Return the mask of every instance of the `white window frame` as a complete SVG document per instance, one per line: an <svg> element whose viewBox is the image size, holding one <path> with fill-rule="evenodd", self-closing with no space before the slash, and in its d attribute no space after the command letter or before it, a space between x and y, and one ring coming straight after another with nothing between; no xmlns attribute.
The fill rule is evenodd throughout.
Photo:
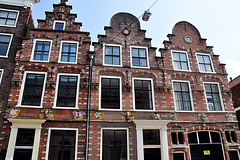
<svg viewBox="0 0 240 160"><path fill-rule="evenodd" d="M78 129L76 128L54 128L50 127L48 130L48 136L47 143L46 154L45 159L48 160L49 148L50 144L51 132L53 130L66 130L70 131L71 130L75 130L76 131L76 135L75 150L75 158L73 159L77 160L77 156L78 144Z"/></svg>
<svg viewBox="0 0 240 160"><path fill-rule="evenodd" d="M13 36L13 34L1 33L0 32L0 37L1 35L6 36L10 36L10 41L9 42L7 51L5 56L1 56L0 54L0 58L8 58L8 56L10 49Z"/></svg>
<svg viewBox="0 0 240 160"><path fill-rule="evenodd" d="M16 21L14 26L8 25L4 25L0 24L0 26L12 27L16 27L19 15L19 12L21 12L17 10L13 10L0 8L0 10L4 11L13 12L17 12L17 14Z"/></svg>
<svg viewBox="0 0 240 160"><path fill-rule="evenodd" d="M59 54L59 58L58 63L73 64L77 64L77 63L78 59L77 61L78 55L78 50L79 42L75 41L61 41L60 51ZM61 61L61 57L62 53L63 43L67 43L76 44L76 61L74 62L65 62Z"/></svg>
<svg viewBox="0 0 240 160"><path fill-rule="evenodd" d="M180 130L173 130L169 133L173 134L171 133L176 133L177 138L178 137L178 133L181 132L183 137L182 136L183 140L183 144L179 144L179 139L179 137L177 142L178 144L174 144L172 143L172 139L171 140L171 145L175 147L175 148L180 147L186 146L186 142L184 140L184 131ZM172 136L171 134L171 139L172 137Z"/></svg>
<svg viewBox="0 0 240 160"><path fill-rule="evenodd" d="M0 74L1 72L0 77L0 86L2 81L4 70L4 69L0 69Z"/></svg>
<svg viewBox="0 0 240 160"><path fill-rule="evenodd" d="M31 57L31 61L38 62L49 62L50 58L51 51L52 45L52 40L44 39L34 39L34 41ZM36 44L38 42L50 42L50 46L49 51L48 60L47 61L35 60L34 61L34 56Z"/></svg>
<svg viewBox="0 0 240 160"><path fill-rule="evenodd" d="M122 45L114 44L102 44L104 45L103 50L103 66L111 66L118 67L122 67ZM105 59L106 47L119 47L120 49L120 58L119 56L120 60L120 64L119 65L109 64L105 64Z"/></svg>
<svg viewBox="0 0 240 160"><path fill-rule="evenodd" d="M122 109L122 78L119 76L106 76L102 75L100 76L99 91L99 109L102 110L108 110L117 111L121 111ZM101 83L102 85L101 81L102 83L102 78L118 79L119 79L119 84L120 82L119 86L120 94L119 92L120 96L120 109L109 109L101 108Z"/></svg>
<svg viewBox="0 0 240 160"><path fill-rule="evenodd" d="M229 151L236 151L238 153L238 157L240 160L240 155L239 150L235 149L232 149L228 150L228 155L229 153ZM230 158L230 155L229 156Z"/></svg>
<svg viewBox="0 0 240 160"><path fill-rule="evenodd" d="M199 72L206 73L216 73L214 67L212 59L210 55L211 54L201 53L196 53L196 57L198 65L199 71ZM212 71L213 72L208 72L202 71L201 72L198 58L198 55L208 56L210 60Z"/></svg>
<svg viewBox="0 0 240 160"><path fill-rule="evenodd" d="M175 153L183 153L184 155L184 160L186 160L186 154L185 156L186 153L182 151L175 151L177 152L173 152L172 155Z"/></svg>
<svg viewBox="0 0 240 160"><path fill-rule="evenodd" d="M57 79L56 88L55 95L54 104L53 108L56 109L78 109L78 105L79 91L80 75L78 74L60 73L57 75ZM75 107L61 107L57 106L57 100L59 85L59 80L60 76L74 76L78 78L77 83L77 87L76 98Z"/></svg>
<svg viewBox="0 0 240 160"><path fill-rule="evenodd" d="M191 84L190 81L178 80L172 80L172 87L173 93L172 91L174 100L175 111L178 112L194 112L194 106L192 94L191 88ZM191 111L183 110L177 110L176 97L175 98L174 88L174 84L173 86L174 82L187 83L188 83L189 91L190 100L192 109Z"/></svg>
<svg viewBox="0 0 240 160"><path fill-rule="evenodd" d="M132 121L136 124L137 138L137 152L138 160L144 160L144 153L143 136L143 129L159 129L160 131L160 135L161 153L161 159L163 160L167 160L169 159L168 146L168 137L167 128L167 124L171 122L170 120L134 120Z"/></svg>
<svg viewBox="0 0 240 160"><path fill-rule="evenodd" d="M43 107L43 103L45 88L46 86L47 74L46 72L42 72L30 71L25 71L24 74L22 83L21 87L20 94L18 102L17 107L21 107L36 108L41 108ZM42 96L41 99L40 106L35 106L25 105L21 105L24 91L25 85L27 74L41 74L45 75L44 81L43 84Z"/></svg>
<svg viewBox="0 0 240 160"><path fill-rule="evenodd" d="M46 120L28 119L7 119L12 123L10 137L9 139L7 152L6 156L6 160L12 160L14 155L16 139L17 139L17 133L19 128L35 129L34 143L33 144L32 159L30 160L36 160L38 156L39 144L40 144L41 128L42 128L41 126Z"/></svg>
<svg viewBox="0 0 240 160"><path fill-rule="evenodd" d="M132 91L133 95L133 103L134 111L141 111L150 112L155 111L155 99L153 83L153 79L151 78L143 78L133 77L132 79L132 83L133 93ZM135 102L135 90L134 81L137 80L141 80L150 81L151 83L152 100L152 104L153 108L152 110L148 110L136 109Z"/></svg>
<svg viewBox="0 0 240 160"><path fill-rule="evenodd" d="M63 26L63 30L65 30L66 21L64 21L54 20L53 28L55 31L55 27L56 23L63 23L64 25Z"/></svg>
<svg viewBox="0 0 240 160"><path fill-rule="evenodd" d="M129 129L127 128L111 128L103 127L105 128L101 128L101 136L100 151L100 160L102 160L102 156L103 148L102 149L103 141L103 130L126 130L127 132L127 160L131 160L129 158L130 153L129 150L130 152L129 147Z"/></svg>
<svg viewBox="0 0 240 160"><path fill-rule="evenodd" d="M172 60L173 69L177 71L181 71L192 72L191 67L189 60L188 53L187 51L173 50L171 50L171 54ZM190 69L187 70L183 70L174 68L174 61L173 56L173 52L181 53L185 53L186 55L188 68Z"/></svg>
<svg viewBox="0 0 240 160"><path fill-rule="evenodd" d="M220 87L218 82L203 82L204 91L206 104L208 112L225 112L224 103L223 105L223 100L221 92ZM210 111L208 105L207 101L207 97L206 93L205 84L216 84L218 86L219 96L221 107L222 110L220 111Z"/></svg>
<svg viewBox="0 0 240 160"><path fill-rule="evenodd" d="M134 68L146 68L150 69L149 63L148 48L149 47L137 46L130 46L130 53L131 67ZM139 49L145 49L146 51L146 60L147 66L146 67L138 66L133 66L132 57L132 48Z"/></svg>

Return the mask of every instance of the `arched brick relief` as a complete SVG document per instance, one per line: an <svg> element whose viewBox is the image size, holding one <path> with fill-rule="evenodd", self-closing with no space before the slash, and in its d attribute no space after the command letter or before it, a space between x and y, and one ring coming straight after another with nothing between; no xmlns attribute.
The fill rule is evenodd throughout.
<svg viewBox="0 0 240 160"><path fill-rule="evenodd" d="M40 64L24 64L26 65L22 65L19 69L19 70L26 71L30 71L43 72L47 72L48 70L48 65Z"/></svg>
<svg viewBox="0 0 240 160"><path fill-rule="evenodd" d="M79 73L83 72L80 70L82 69L75 66L65 65L60 65L62 66L57 66L56 68L59 73L64 73L66 71L69 73L71 73L71 70L73 73L77 73L75 72Z"/></svg>
<svg viewBox="0 0 240 160"><path fill-rule="evenodd" d="M172 129L176 129L174 130L180 129L178 130L183 129L182 127L177 125L178 126L173 126Z"/></svg>
<svg viewBox="0 0 240 160"><path fill-rule="evenodd" d="M120 76L122 78L122 82L123 84L126 80L126 73L124 73L124 72L113 69L109 68L111 69L102 70L98 70L95 74L95 76L99 77L100 75L109 76ZM97 80L98 78L97 82L96 80L95 83L99 83L99 79L98 77Z"/></svg>
<svg viewBox="0 0 240 160"><path fill-rule="evenodd" d="M158 78L156 74L151 72L141 71L136 72L130 73L132 74L128 76L132 78L131 79L134 77L143 78L152 78L153 80L154 86L157 85L157 78Z"/></svg>
<svg viewBox="0 0 240 160"><path fill-rule="evenodd" d="M216 76L209 75L205 75L205 76L200 77L200 81L203 82L219 82L219 83L221 90L224 86L224 84L221 78Z"/></svg>
<svg viewBox="0 0 240 160"><path fill-rule="evenodd" d="M186 127L187 132L204 131L202 130L213 131L221 132L222 131L222 127L217 125L213 126L215 125L210 125L202 124L204 125L199 125Z"/></svg>

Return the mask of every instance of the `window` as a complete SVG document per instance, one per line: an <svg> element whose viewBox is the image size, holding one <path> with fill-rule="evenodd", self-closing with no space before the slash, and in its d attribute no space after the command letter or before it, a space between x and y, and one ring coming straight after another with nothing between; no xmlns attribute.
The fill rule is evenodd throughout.
<svg viewBox="0 0 240 160"><path fill-rule="evenodd" d="M36 74L29 72L30 73L26 73L24 88L23 93L21 104L21 105L34 106L41 106L42 102L44 83L46 74Z"/></svg>
<svg viewBox="0 0 240 160"><path fill-rule="evenodd" d="M177 111L192 111L192 107L191 98L190 99L191 95L190 89L189 87L189 83L187 82L180 82L174 81L173 83L173 87L174 93L175 103Z"/></svg>
<svg viewBox="0 0 240 160"><path fill-rule="evenodd" d="M213 68L212 63L210 57L210 55L204 54L197 54L197 58L199 67L199 70L202 72L213 72Z"/></svg>
<svg viewBox="0 0 240 160"><path fill-rule="evenodd" d="M103 129L102 132L102 160L128 160L128 151L127 130L125 129Z"/></svg>
<svg viewBox="0 0 240 160"><path fill-rule="evenodd" d="M147 79L133 78L134 94L134 101L135 109L138 110L154 110L154 102L153 89L152 79Z"/></svg>
<svg viewBox="0 0 240 160"><path fill-rule="evenodd" d="M185 160L185 154L183 153L173 153L173 160Z"/></svg>
<svg viewBox="0 0 240 160"><path fill-rule="evenodd" d="M9 50L10 48L12 37L12 35L8 34L0 34L0 57L7 57L8 55Z"/></svg>
<svg viewBox="0 0 240 160"><path fill-rule="evenodd" d="M104 64L109 65L121 65L121 50L120 46L105 46L104 62Z"/></svg>
<svg viewBox="0 0 240 160"><path fill-rule="evenodd" d="M218 132L206 131L200 131L198 132L194 132L188 133L188 140L189 142L191 159L211 159L224 160L224 157L223 148L220 135Z"/></svg>
<svg viewBox="0 0 240 160"><path fill-rule="evenodd" d="M65 21L54 21L54 27L52 27L56 30L65 30Z"/></svg>
<svg viewBox="0 0 240 160"><path fill-rule="evenodd" d="M147 48L143 47L142 48L138 47L140 48L131 47L132 64L132 66L137 67L148 67L148 59Z"/></svg>
<svg viewBox="0 0 240 160"><path fill-rule="evenodd" d="M172 144L175 145L179 145L184 144L184 141L183 132L172 132L171 134L172 140Z"/></svg>
<svg viewBox="0 0 240 160"><path fill-rule="evenodd" d="M42 125L46 120L34 119L9 119L9 120L12 124L11 128L10 137L8 142L8 146L7 150L6 159L10 160L33 160L38 159L38 151L40 142L40 138Z"/></svg>
<svg viewBox="0 0 240 160"><path fill-rule="evenodd" d="M60 62L75 63L77 62L77 49L78 43L76 42L77 43L69 42L62 42L61 53L60 58Z"/></svg>
<svg viewBox="0 0 240 160"><path fill-rule="evenodd" d="M35 44L34 51L33 50L34 54L32 59L38 61L49 61L49 57L51 44L52 41L48 41L44 40L45 41L39 40L35 40Z"/></svg>
<svg viewBox="0 0 240 160"><path fill-rule="evenodd" d="M190 69L187 56L187 52L180 52L172 51L173 65L175 70L186 70L184 71L190 70Z"/></svg>
<svg viewBox="0 0 240 160"><path fill-rule="evenodd" d="M15 147L14 156L13 160L17 160L28 159L28 160L32 159L33 143L34 143L35 129L27 129L19 128L18 130L16 142Z"/></svg>
<svg viewBox="0 0 240 160"><path fill-rule="evenodd" d="M77 107L78 95L78 86L79 76L60 75L59 75L58 80L58 84L57 93L57 98L56 107L72 107L76 108Z"/></svg>
<svg viewBox="0 0 240 160"><path fill-rule="evenodd" d="M228 143L238 143L237 137L235 131L225 131L226 138Z"/></svg>
<svg viewBox="0 0 240 160"><path fill-rule="evenodd" d="M205 93L206 91L206 98L209 112L210 111L222 111L222 105L220 99L220 94L218 84L204 83Z"/></svg>
<svg viewBox="0 0 240 160"><path fill-rule="evenodd" d="M13 11L5 10L1 9L0 12L0 25L7 26L15 27L16 25L17 20L18 16L19 11L18 13L18 11Z"/></svg>
<svg viewBox="0 0 240 160"><path fill-rule="evenodd" d="M0 85L2 80L3 75L3 71L5 70L1 69L0 70Z"/></svg>
<svg viewBox="0 0 240 160"><path fill-rule="evenodd" d="M239 160L240 159L239 152L238 150L230 150L229 153L230 160Z"/></svg>
<svg viewBox="0 0 240 160"><path fill-rule="evenodd" d="M66 130L62 129L54 129L50 128L49 133L50 131L50 135L48 138L48 160L54 160L52 159L63 160L74 160L76 159L77 141L77 129L72 130L70 129Z"/></svg>
<svg viewBox="0 0 240 160"><path fill-rule="evenodd" d="M144 156L144 160L151 160L155 159L157 160L161 160L161 153L160 136L160 130L158 129L143 129L143 140Z"/></svg>
<svg viewBox="0 0 240 160"><path fill-rule="evenodd" d="M119 77L101 77L101 99L100 97L101 103L101 109L121 109L121 78Z"/></svg>

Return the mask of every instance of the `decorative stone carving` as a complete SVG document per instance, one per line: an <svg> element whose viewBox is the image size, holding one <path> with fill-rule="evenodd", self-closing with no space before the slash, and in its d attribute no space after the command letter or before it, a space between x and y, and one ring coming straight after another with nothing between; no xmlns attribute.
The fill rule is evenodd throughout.
<svg viewBox="0 0 240 160"><path fill-rule="evenodd" d="M127 111L123 113L122 120L134 120L135 118L133 115L133 113L129 111Z"/></svg>
<svg viewBox="0 0 240 160"><path fill-rule="evenodd" d="M198 116L198 121L203 121L201 122L205 121L208 121L207 115L204 113L199 113Z"/></svg>
<svg viewBox="0 0 240 160"><path fill-rule="evenodd" d="M9 117L18 117L18 113L19 114L21 110L19 108L15 107L12 107L8 109Z"/></svg>
<svg viewBox="0 0 240 160"><path fill-rule="evenodd" d="M161 120L162 116L162 114L161 113L157 113L153 112L151 115L154 121L155 120Z"/></svg>
<svg viewBox="0 0 240 160"><path fill-rule="evenodd" d="M103 115L103 113L98 111L96 111L92 113L93 119L96 120L101 120Z"/></svg>
<svg viewBox="0 0 240 160"><path fill-rule="evenodd" d="M233 115L231 113L227 113L226 115L227 121L233 121Z"/></svg>
<svg viewBox="0 0 240 160"><path fill-rule="evenodd" d="M54 117L52 109L44 108L46 109L42 109L40 115L39 113L39 118L44 119L45 118L49 119L53 119L53 115Z"/></svg>
<svg viewBox="0 0 240 160"><path fill-rule="evenodd" d="M177 114L175 113L169 113L168 115L170 120L176 121L177 119Z"/></svg>
<svg viewBox="0 0 240 160"><path fill-rule="evenodd" d="M13 86L17 86L18 87L20 85L21 79L17 78L13 78L12 80L12 84Z"/></svg>
<svg viewBox="0 0 240 160"><path fill-rule="evenodd" d="M83 111L75 110L71 113L73 113L74 119L83 119L84 115L85 115L87 114Z"/></svg>
<svg viewBox="0 0 240 160"><path fill-rule="evenodd" d="M91 89L95 89L98 90L99 86L99 84L97 83L92 83L91 85Z"/></svg>
<svg viewBox="0 0 240 160"><path fill-rule="evenodd" d="M54 81L47 81L46 84L48 88L50 88L54 89L56 84L56 82Z"/></svg>
<svg viewBox="0 0 240 160"><path fill-rule="evenodd" d="M127 84L122 86L122 89L125 91L130 91L131 93L132 89L132 85L131 87L127 82Z"/></svg>

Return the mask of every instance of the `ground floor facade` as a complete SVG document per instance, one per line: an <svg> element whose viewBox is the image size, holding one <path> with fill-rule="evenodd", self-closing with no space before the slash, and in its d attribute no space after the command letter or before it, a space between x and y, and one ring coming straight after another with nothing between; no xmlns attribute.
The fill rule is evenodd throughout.
<svg viewBox="0 0 240 160"><path fill-rule="evenodd" d="M91 120L89 131L89 150L88 159L93 160L183 160L239 160L239 134L237 122L180 122L169 120L137 120L115 121ZM1 134L1 151L5 150L5 160L29 160L70 160L85 159L86 141L86 120L62 120L15 118L9 118L4 121L3 131Z"/></svg>

